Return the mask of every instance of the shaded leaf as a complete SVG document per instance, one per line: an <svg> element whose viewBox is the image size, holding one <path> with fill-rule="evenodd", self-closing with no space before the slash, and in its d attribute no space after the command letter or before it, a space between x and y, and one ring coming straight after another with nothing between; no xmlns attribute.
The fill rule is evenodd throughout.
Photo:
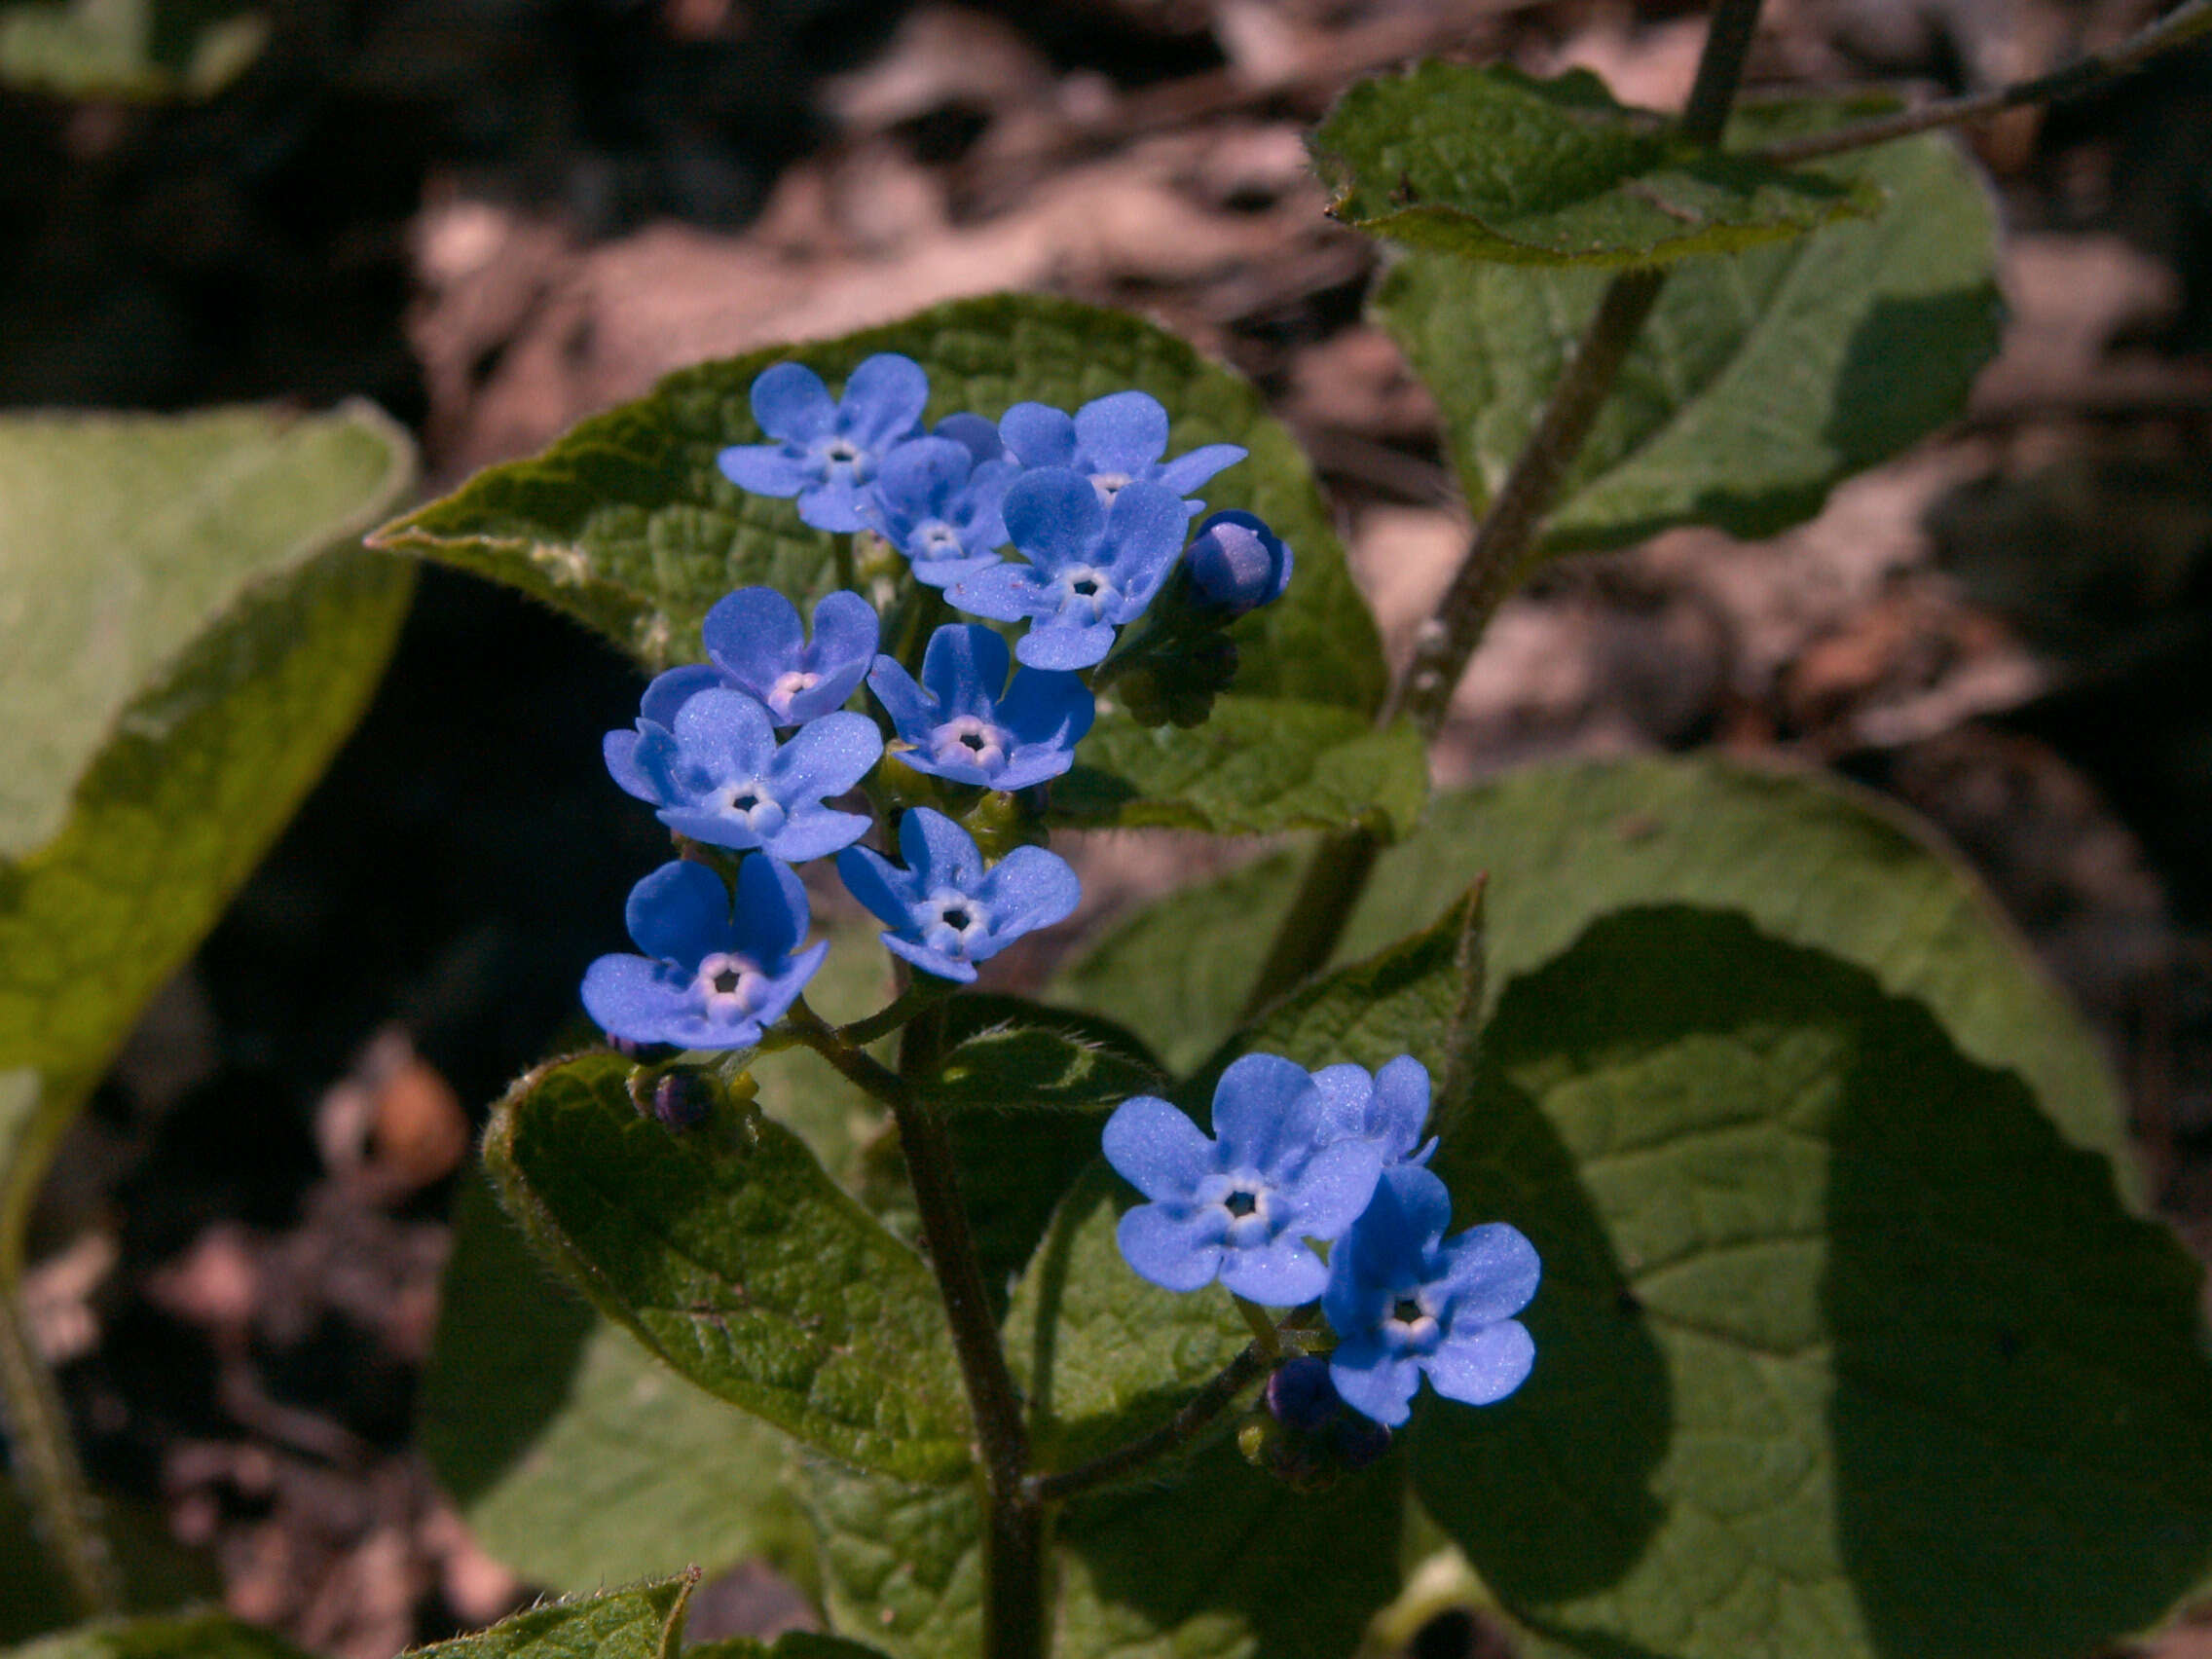
<svg viewBox="0 0 2212 1659"><path fill-rule="evenodd" d="M482 1633L419 1649L424 1659L676 1659L682 1640L685 1606L700 1575L694 1570L678 1578L537 1607L513 1615Z"/></svg>
<svg viewBox="0 0 2212 1659"><path fill-rule="evenodd" d="M1817 514L1835 483L1899 452L1962 413L1972 379L1996 351L2000 310L1994 276L1994 218L1986 192L1950 138L1935 134L1878 147L1832 165L1888 199L1879 216L1721 261L1697 261L1673 272L1544 522L1540 546L1552 554L1619 546L1681 524L1709 524L1748 538L1769 535ZM1376 313L1439 400L1463 492L1476 511L1485 507L1522 449L1607 280L1602 274L1473 267L1445 255L1421 254L1396 265L1378 291ZM1746 138L1769 139L1831 122L1851 107L1830 103L1749 112L1736 125Z"/></svg>
<svg viewBox="0 0 2212 1659"><path fill-rule="evenodd" d="M754 1554L786 1559L806 1545L804 1527L782 1484L795 1450L780 1432L694 1386L587 1305L548 1287L545 1270L481 1182L468 1185L456 1208L454 1245L445 1272L438 1327L422 1399L418 1439L477 1542L528 1581L560 1590L582 1590L693 1563L714 1574Z"/></svg>
<svg viewBox="0 0 2212 1659"><path fill-rule="evenodd" d="M590 1054L533 1072L501 1102L487 1136L486 1159L504 1201L532 1238L602 1308L691 1382L845 1460L920 1480L950 1478L969 1466L968 1424L935 1286L922 1263L831 1182L798 1137L754 1108L722 1102L701 1128L677 1135L637 1114L624 1088L630 1063L615 1054Z"/></svg>
<svg viewBox="0 0 2212 1659"><path fill-rule="evenodd" d="M817 1532L826 1608L834 1627L865 1633L868 1642L896 1659L972 1659L982 1650L983 1571L977 1489L972 1483L920 1486L862 1474L817 1458L805 1468L798 1491Z"/></svg>
<svg viewBox="0 0 2212 1659"><path fill-rule="evenodd" d="M1159 1091L1165 1087L1164 1073L1142 1040L1109 1021L1003 995L970 993L944 1006L941 1043L922 1086L933 1102L949 1115L972 1112L1088 1114L1106 1111L1132 1095Z"/></svg>
<svg viewBox="0 0 2212 1659"><path fill-rule="evenodd" d="M1437 1157L1463 1216L1510 1218L1544 1253L1546 1282L1525 1317L1537 1341L1536 1370L1518 1395L1479 1412L1425 1396L1414 1421L1414 1474L1423 1500L1507 1607L1553 1639L1595 1654L2055 1656L2088 1651L2156 1621L2201 1578L2212 1544L2212 1385L2196 1315L2199 1271L2163 1229L2122 1213L2104 1159L2064 1145L2017 1079L1969 1061L1918 1003L1891 996L1862 969L1763 936L1743 918L1679 906L1623 911L1597 922L1567 953L1508 986L1485 1038L1476 1099Z"/></svg>
<svg viewBox="0 0 2212 1659"><path fill-rule="evenodd" d="M1411 830L1428 793L1425 747L1409 721L1379 732L1363 714L1352 709L1234 693L1217 699L1207 723L1196 728L1143 727L1120 715L1102 719L1080 747L1076 768L1053 785L1049 804L1054 822L1085 828L1175 828L1228 834L1265 833L1296 829L1338 828L1372 818L1391 837Z"/></svg>
<svg viewBox="0 0 2212 1659"><path fill-rule="evenodd" d="M215 1612L128 1620L105 1621L63 1632L7 1651L4 1659L306 1659L301 1650L277 1636Z"/></svg>
<svg viewBox="0 0 2212 1659"><path fill-rule="evenodd" d="M1331 214L1359 230L1456 257L1528 265L1619 267L1655 265L1794 238L1820 225L1875 211L1881 197L1862 180L1711 152L1677 137L1668 117L1617 104L1599 78L1585 69L1539 81L1506 64L1473 65L1433 60L1354 84L1340 99L1310 139L1317 166L1332 189Z"/></svg>
<svg viewBox="0 0 2212 1659"><path fill-rule="evenodd" d="M0 84L32 92L85 99L161 100L170 98L205 99L222 91L259 56L270 32L268 16L231 4L171 0L20 0L0 9Z"/></svg>
<svg viewBox="0 0 2212 1659"><path fill-rule="evenodd" d="M1817 776L1752 769L1722 761L1645 758L1528 768L1482 788L1438 797L1418 834L1382 856L1339 954L1364 953L1423 926L1485 871L1491 1004L1506 982L1565 951L1592 921L1623 905L1675 902L1741 911L1775 939L1823 948L1871 971L1887 991L1923 1000L1971 1059L2019 1071L2045 1110L2074 1143L2117 1155L2125 1144L2119 1096L2102 1055L2075 1014L2028 957L1986 892L1920 830L1874 796ZM1116 931L1061 979L1064 994L1137 1030L1157 1033L1170 1065L1192 1065L1225 1035L1299 879L1301 860L1284 856L1168 897Z"/></svg>

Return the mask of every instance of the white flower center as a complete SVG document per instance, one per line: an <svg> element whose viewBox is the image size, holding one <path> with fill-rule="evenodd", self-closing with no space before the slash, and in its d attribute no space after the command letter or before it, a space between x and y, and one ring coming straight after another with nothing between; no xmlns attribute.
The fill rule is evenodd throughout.
<svg viewBox="0 0 2212 1659"><path fill-rule="evenodd" d="M1103 612L1121 597L1107 572L1090 566L1075 566L1065 571L1059 579L1059 614L1087 626L1095 624L1104 619Z"/></svg>
<svg viewBox="0 0 2212 1659"><path fill-rule="evenodd" d="M941 725L932 734L931 745L934 756L940 763L951 762L977 767L988 777L993 777L1006 766L1013 736L1003 728L974 716L959 716Z"/></svg>
<svg viewBox="0 0 2212 1659"><path fill-rule="evenodd" d="M989 914L985 907L970 897L948 888L936 893L920 908L924 942L930 947L955 959L966 960L972 943L988 938Z"/></svg>
<svg viewBox="0 0 2212 1659"><path fill-rule="evenodd" d="M815 673L794 670L782 675L773 682L766 700L771 710L780 717L788 719L793 701L819 683L821 677Z"/></svg>
<svg viewBox="0 0 2212 1659"><path fill-rule="evenodd" d="M767 1004L772 991L771 981L751 959L728 953L712 953L702 960L693 988L701 998L709 1020L734 1021L749 1017Z"/></svg>
<svg viewBox="0 0 2212 1659"><path fill-rule="evenodd" d="M1429 1299L1420 1289L1397 1294L1382 1324L1382 1336L1396 1350L1423 1353L1433 1350L1441 1340L1441 1326L1428 1305Z"/></svg>
<svg viewBox="0 0 2212 1659"><path fill-rule="evenodd" d="M1093 485L1101 499L1110 504L1122 490L1134 480L1128 475L1122 473L1102 473L1092 474Z"/></svg>
<svg viewBox="0 0 2212 1659"><path fill-rule="evenodd" d="M730 787L725 804L727 811L742 822L751 832L765 840L774 836L784 828L789 816L782 804L775 799L762 780L756 778L741 782Z"/></svg>

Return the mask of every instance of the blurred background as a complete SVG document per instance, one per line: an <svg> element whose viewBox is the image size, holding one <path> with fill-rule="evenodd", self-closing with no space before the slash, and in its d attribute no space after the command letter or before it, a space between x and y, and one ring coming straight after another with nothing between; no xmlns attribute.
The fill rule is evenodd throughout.
<svg viewBox="0 0 2212 1659"><path fill-rule="evenodd" d="M1362 308L1379 250L1327 221L1301 135L1350 79L1427 53L1597 69L1627 102L1678 105L1703 37L1699 10L1615 0L11 0L0 20L0 405L182 409L250 399L320 406L365 392L419 433L431 489L542 445L571 423L697 359L881 322L943 299L1012 286L1141 310L1250 375L1310 449L1393 648L1405 646L1465 536L1428 401ZM31 1294L96 1476L216 1561L231 1608L342 1659L372 1659L499 1617L533 1593L468 1538L409 1442L456 1187L487 1105L513 1075L579 1027L573 987L590 957L619 946L621 898L666 842L602 774L598 736L633 714L638 676L580 630L501 590L430 570L383 693L328 778L193 964L161 995L68 1145L43 1202ZM1914 807L1961 847L2095 1024L2127 1084L2153 1190L2200 1252L2212 1243L2212 55L2198 48L2081 104L2007 117L1972 135L2008 227L2006 345L1957 429L1842 489L1815 523L1757 546L1698 530L1552 571L1501 613L1456 702L1437 771L1457 782L1534 756L1710 747L1830 767ZM2119 40L2152 15L2144 0L1770 0L1750 76L1755 90L1876 81L1927 94L1997 86ZM1089 923L1193 870L1192 848L1132 834L1083 844ZM709 1587L694 1634L764 1633L807 1616L796 1592L753 1567ZM87 45L129 60L129 97L71 69ZM1426 1633L1422 1653L1465 1653L1489 1638L1457 1625Z"/></svg>

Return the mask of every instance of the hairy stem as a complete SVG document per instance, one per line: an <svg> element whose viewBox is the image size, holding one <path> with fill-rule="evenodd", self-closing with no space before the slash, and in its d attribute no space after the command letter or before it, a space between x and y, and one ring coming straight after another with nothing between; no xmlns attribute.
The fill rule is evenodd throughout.
<svg viewBox="0 0 2212 1659"><path fill-rule="evenodd" d="M101 1528L97 1508L79 1462L65 1410L24 1317L13 1277L0 1297L0 1423L5 1426L20 1485L43 1538L62 1573L79 1611L85 1618L115 1613L121 1607L121 1589Z"/></svg>
<svg viewBox="0 0 2212 1659"><path fill-rule="evenodd" d="M1272 1359L1256 1341L1203 1386L1165 1425L1093 1459L1064 1471L1030 1477L1026 1489L1038 1503L1057 1502L1126 1475L1188 1443L1226 1410L1246 1387L1259 1381L1272 1367Z"/></svg>
<svg viewBox="0 0 2212 1659"><path fill-rule="evenodd" d="M960 1198L952 1147L941 1117L907 1082L822 1020L802 1000L793 1005L785 1027L892 1112L919 1214L923 1242L944 1305L978 1443L987 1490L985 1659L1043 1659L1044 1641L1042 1510L1026 1484L1029 1451L1023 1409L1006 1362L969 1221Z"/></svg>
<svg viewBox="0 0 2212 1659"><path fill-rule="evenodd" d="M1758 160L1785 165L1847 153L1933 129L1981 120L2014 108L2080 95L2140 68L2156 55L2212 32L2212 0L2186 0L2185 4L2106 53L2094 54L2054 72L1985 92L1943 100L1910 111L1794 139L1751 152Z"/></svg>
<svg viewBox="0 0 2212 1659"><path fill-rule="evenodd" d="M1486 509L1433 616L1421 626L1411 657L1380 711L1381 724L1410 718L1427 741L1441 728L1454 692L1494 610L1526 576L1542 519L1602 409L1665 280L1662 269L1626 271L1611 281L1553 389L1535 427ZM1382 844L1377 830L1363 826L1324 837L1242 1010L1247 1019L1328 962L1366 884ZM1760 0L1719 0L1681 124L1684 134L1707 146L1716 142L1734 99L1758 16Z"/></svg>

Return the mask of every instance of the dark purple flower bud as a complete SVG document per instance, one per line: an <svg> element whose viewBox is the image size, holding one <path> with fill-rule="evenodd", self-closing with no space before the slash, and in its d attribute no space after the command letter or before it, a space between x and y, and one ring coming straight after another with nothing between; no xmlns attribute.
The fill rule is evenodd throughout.
<svg viewBox="0 0 2212 1659"><path fill-rule="evenodd" d="M1198 593L1213 605L1239 614L1275 600L1285 590L1293 570L1292 552L1256 515L1235 510L1214 514L1202 526L1184 556Z"/></svg>
<svg viewBox="0 0 2212 1659"><path fill-rule="evenodd" d="M1301 1355L1288 1361L1270 1376L1264 1394L1267 1411L1279 1422L1296 1429L1318 1430L1339 1414L1342 1403L1329 1377L1327 1361L1316 1355Z"/></svg>
<svg viewBox="0 0 2212 1659"><path fill-rule="evenodd" d="M683 1130L695 1127L707 1118L711 1107L711 1089L703 1079L686 1072L669 1072L657 1079L652 1095L652 1115L664 1126L673 1130Z"/></svg>

